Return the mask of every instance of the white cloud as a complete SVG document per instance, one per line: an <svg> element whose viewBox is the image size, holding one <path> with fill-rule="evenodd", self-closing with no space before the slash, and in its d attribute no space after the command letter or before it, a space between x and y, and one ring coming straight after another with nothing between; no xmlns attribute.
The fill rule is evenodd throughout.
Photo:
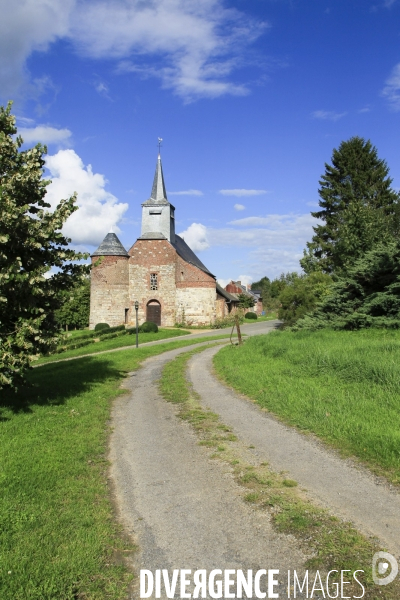
<svg viewBox="0 0 400 600"><path fill-rule="evenodd" d="M235 210L240 211L245 210L246 207L244 205L240 204L235 204L234 207Z"/></svg>
<svg viewBox="0 0 400 600"><path fill-rule="evenodd" d="M267 24L248 17L237 9L226 8L222 0L97 0L82 2L75 0L21 0L11 3L4 0L0 25L0 84L5 97L12 96L26 79L26 61L33 51L46 51L51 43L59 39L69 39L80 54L95 59L113 59L121 72L135 72L144 76L154 76L160 78L164 88L169 88L188 101L201 97L217 97L225 94L242 95L249 93L246 85L234 83L231 79L235 69L244 63L247 47L265 31ZM107 93L106 84L97 84L98 93Z"/></svg>
<svg viewBox="0 0 400 600"><path fill-rule="evenodd" d="M210 246L207 235L207 228L203 225L199 223L193 223L184 231L178 234L185 239L185 241L194 252L205 250Z"/></svg>
<svg viewBox="0 0 400 600"><path fill-rule="evenodd" d="M322 110L317 110L312 113L312 117L316 119L323 120L330 120L335 122L347 115L347 112L337 113L339 112Z"/></svg>
<svg viewBox="0 0 400 600"><path fill-rule="evenodd" d="M307 241L311 240L314 232L312 228L319 222L308 213L306 214L275 214L262 217L251 217L234 221L229 224L234 226L221 228L207 227L200 223L194 223L184 232L180 234L194 251L200 251L209 248L239 248L241 256L241 271L250 273L255 281L266 274L271 277L276 276L283 272L292 271L300 271L299 261L302 256ZM246 276L238 276L240 280ZM246 248L250 251L246 254Z"/></svg>
<svg viewBox="0 0 400 600"><path fill-rule="evenodd" d="M198 196L203 196L203 192L199 190L195 189L190 189L188 190L187 190L172 192L169 191L168 194L169 196L173 195L177 195L177 196L181 195Z"/></svg>
<svg viewBox="0 0 400 600"><path fill-rule="evenodd" d="M393 110L398 111L400 110L400 63L398 63L393 69L390 77L386 80L386 84L382 92L382 96L386 97Z"/></svg>
<svg viewBox="0 0 400 600"><path fill-rule="evenodd" d="M70 130L65 128L63 129L58 129L45 125L39 125L33 128L28 128L24 127L18 129L18 134L21 135L25 143L35 143L40 142L43 144L62 144L69 143L72 134Z"/></svg>
<svg viewBox="0 0 400 600"><path fill-rule="evenodd" d="M246 87L228 80L234 69L242 63L246 46L260 36L267 25L248 17L238 10L224 8L221 0L147 0L112 0L100 0L80 4L74 15L71 35L81 53L96 58L112 58L119 61L120 72L136 72L146 77L151 76L160 77L163 87L173 89L175 93L189 100L199 97L216 97L225 94L242 95L247 93ZM151 64L143 64L143 58L152 60Z"/></svg>
<svg viewBox="0 0 400 600"><path fill-rule="evenodd" d="M224 288L230 283L231 279L218 278L217 281L218 284L223 288Z"/></svg>
<svg viewBox="0 0 400 600"><path fill-rule="evenodd" d="M384 0L384 7L386 8L390 8L395 4L396 0Z"/></svg>
<svg viewBox="0 0 400 600"><path fill-rule="evenodd" d="M219 193L225 196L234 196L238 197L249 196L254 196L263 195L269 193L267 190L247 189L221 189L223 190L219 190Z"/></svg>
<svg viewBox="0 0 400 600"><path fill-rule="evenodd" d="M1 95L7 98L14 96L19 87L27 80L26 75L25 64L27 59L33 51L46 51L53 41L68 34L70 14L75 4L75 0L20 0L16 2L9 2L2 0L2 6L0 24L0 73Z"/></svg>
<svg viewBox="0 0 400 600"><path fill-rule="evenodd" d="M70 238L74 244L80 244L99 245L104 237L112 228L114 232L119 233L118 223L129 206L125 203L119 203L117 198L105 189L107 181L103 175L93 172L90 164L86 168L80 158L72 149L61 150L56 154L46 158L46 167L50 171L52 182L47 189L46 201L50 203L53 208L63 199L70 197L75 190L78 194L78 202L79 210L72 214L64 226L63 231Z"/></svg>

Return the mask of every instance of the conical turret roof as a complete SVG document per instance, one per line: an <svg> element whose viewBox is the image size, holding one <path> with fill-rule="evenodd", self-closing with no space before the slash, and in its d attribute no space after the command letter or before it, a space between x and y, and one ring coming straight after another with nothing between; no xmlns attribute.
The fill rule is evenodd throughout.
<svg viewBox="0 0 400 600"><path fill-rule="evenodd" d="M106 235L104 239L100 245L97 249L91 256L129 256L126 250L121 243L119 239L115 233L110 232Z"/></svg>
<svg viewBox="0 0 400 600"><path fill-rule="evenodd" d="M143 203L146 205L158 205L156 204L162 205L169 204L166 191L163 174L160 153L158 156L156 167L151 194L151 196L148 200Z"/></svg>

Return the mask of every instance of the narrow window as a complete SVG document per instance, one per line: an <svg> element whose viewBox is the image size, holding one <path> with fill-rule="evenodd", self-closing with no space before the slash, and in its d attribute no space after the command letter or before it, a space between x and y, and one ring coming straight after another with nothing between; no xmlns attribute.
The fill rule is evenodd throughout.
<svg viewBox="0 0 400 600"><path fill-rule="evenodd" d="M150 276L150 290L154 291L157 290L158 290L158 278L157 273L151 273Z"/></svg>

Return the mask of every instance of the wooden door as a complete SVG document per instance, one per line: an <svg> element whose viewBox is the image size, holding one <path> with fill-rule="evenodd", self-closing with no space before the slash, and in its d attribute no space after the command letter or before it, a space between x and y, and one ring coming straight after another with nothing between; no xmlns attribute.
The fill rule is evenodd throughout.
<svg viewBox="0 0 400 600"><path fill-rule="evenodd" d="M159 326L161 326L161 305L157 302L152 302L147 305L147 310L146 321L148 321L153 322Z"/></svg>

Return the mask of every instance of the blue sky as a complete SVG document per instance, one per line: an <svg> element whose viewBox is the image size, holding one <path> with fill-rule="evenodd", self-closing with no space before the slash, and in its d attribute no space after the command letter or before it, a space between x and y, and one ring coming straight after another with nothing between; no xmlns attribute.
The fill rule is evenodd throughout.
<svg viewBox="0 0 400 600"><path fill-rule="evenodd" d="M128 249L140 234L141 203L149 198L157 155L157 137L163 137L162 158L168 198L176 207L177 230L223 283L233 278L247 281L299 269L298 261L307 240L311 240L313 219L310 214L318 201L318 181L335 147L355 134L371 140L390 167L394 187L400 188L399 140L400 124L400 0L22 0L12 3L0 0L4 4L0 26L0 86L2 103L13 98L17 124L28 146L40 141L48 145L48 168L53 180L47 196L52 205L77 190L80 208L64 228L76 247L93 250L112 227Z"/></svg>

